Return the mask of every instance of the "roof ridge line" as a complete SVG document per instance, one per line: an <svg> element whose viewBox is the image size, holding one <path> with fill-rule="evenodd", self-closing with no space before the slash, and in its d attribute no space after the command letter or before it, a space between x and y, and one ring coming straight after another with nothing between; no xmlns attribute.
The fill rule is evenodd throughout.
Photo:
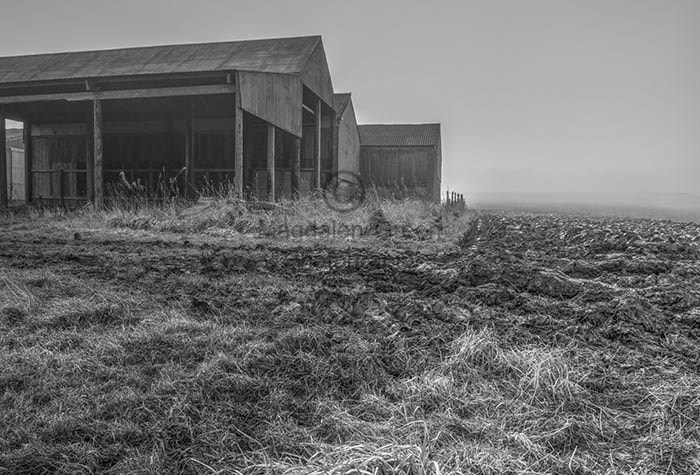
<svg viewBox="0 0 700 475"><path fill-rule="evenodd" d="M136 50L141 50L153 48L161 48L187 46L198 46L221 45L235 43L246 43L262 41L278 41L297 39L307 39L314 38L317 40L311 50L312 52L321 37L320 35L305 35L303 36L275 37L234 40L211 41L183 43L157 44L137 46L115 47L97 49L75 50L22 54L18 54L7 56L0 56L1 59L21 58L43 56L83 53L93 53ZM304 61L309 61L307 57Z"/></svg>
<svg viewBox="0 0 700 475"><path fill-rule="evenodd" d="M416 126L441 125L441 122L426 122L424 123L370 123L358 124L358 126Z"/></svg>

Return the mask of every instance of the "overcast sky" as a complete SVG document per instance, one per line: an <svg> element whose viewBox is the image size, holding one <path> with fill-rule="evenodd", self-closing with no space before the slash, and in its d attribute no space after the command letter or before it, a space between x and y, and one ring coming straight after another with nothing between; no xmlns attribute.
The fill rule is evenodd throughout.
<svg viewBox="0 0 700 475"><path fill-rule="evenodd" d="M700 191L700 0L506 0L336 1L330 0L168 1L24 0L3 3L0 18L0 55L8 55L160 44L200 42L322 34L336 92L351 91L360 123L442 122L443 129L443 187L469 194L488 190L545 191Z"/></svg>

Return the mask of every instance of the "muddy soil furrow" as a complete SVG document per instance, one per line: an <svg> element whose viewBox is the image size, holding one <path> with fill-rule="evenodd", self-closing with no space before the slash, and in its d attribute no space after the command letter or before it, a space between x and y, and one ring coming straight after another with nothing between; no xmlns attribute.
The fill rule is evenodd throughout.
<svg viewBox="0 0 700 475"><path fill-rule="evenodd" d="M31 239L8 232L1 233L0 259L5 266L40 269L113 283L125 289L135 288L161 302L181 301L185 306L191 299L210 303L210 307L226 312L244 303L254 305L255 293L242 294L237 284L225 284L232 279L280 277L314 289L336 289L349 301L340 306L347 310L353 306L358 285L378 300L407 293L421 299L435 299L465 308L485 307L496 310L491 321L479 322L485 325L512 325L514 338L535 339L562 345L575 340L600 345L621 345L654 358L670 357L684 366L698 369L700 332L700 267L698 263L698 225L663 222L541 216L486 214L480 220L476 245L466 249L443 252L381 247L312 247L306 244L280 246L192 243L185 240L102 239L35 236ZM669 334L682 335L681 341L667 342ZM312 291L307 297L311 301L316 298Z"/></svg>

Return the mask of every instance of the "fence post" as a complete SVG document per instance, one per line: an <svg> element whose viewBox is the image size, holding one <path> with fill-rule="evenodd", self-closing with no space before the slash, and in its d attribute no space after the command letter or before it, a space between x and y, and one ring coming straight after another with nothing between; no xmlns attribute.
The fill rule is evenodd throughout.
<svg viewBox="0 0 700 475"><path fill-rule="evenodd" d="M7 184L8 170L11 174L11 169L7 170L7 152L8 154L6 135L6 128L5 117L0 109L0 209L6 209L8 206L8 182Z"/></svg>
<svg viewBox="0 0 700 475"><path fill-rule="evenodd" d="M60 207L65 208L64 192L64 170L62 167L59 171L59 181L58 185L59 199L59 205Z"/></svg>

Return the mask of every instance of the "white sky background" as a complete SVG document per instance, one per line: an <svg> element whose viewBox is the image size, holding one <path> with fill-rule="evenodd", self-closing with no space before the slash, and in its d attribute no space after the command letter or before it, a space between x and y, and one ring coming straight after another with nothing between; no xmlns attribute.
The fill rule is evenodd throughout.
<svg viewBox="0 0 700 475"><path fill-rule="evenodd" d="M332 0L166 1L25 0L0 4L0 55L7 55L134 46L322 34L336 91L352 91L359 122L441 122L443 126L443 187L470 195L485 191L653 191L700 192L700 0L506 0L336 1Z"/></svg>

